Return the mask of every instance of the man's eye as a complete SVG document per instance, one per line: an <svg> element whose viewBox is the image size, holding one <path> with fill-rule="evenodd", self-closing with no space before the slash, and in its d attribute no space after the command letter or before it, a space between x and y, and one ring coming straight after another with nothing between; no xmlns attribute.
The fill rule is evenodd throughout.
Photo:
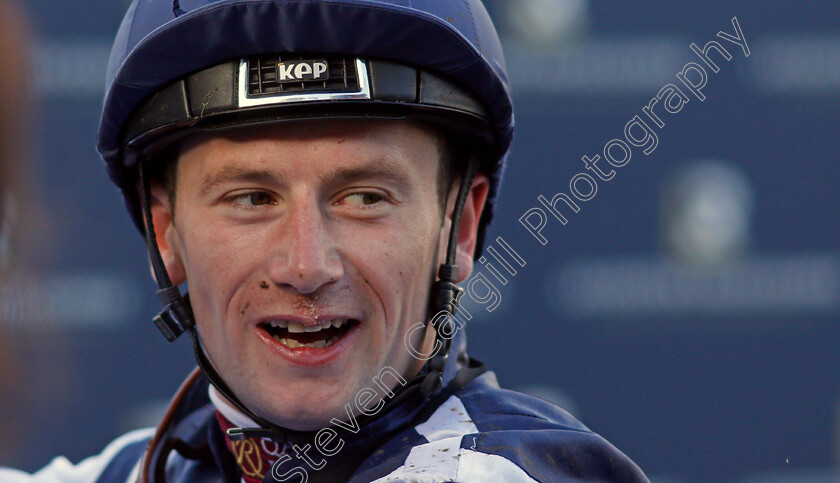
<svg viewBox="0 0 840 483"><path fill-rule="evenodd" d="M247 206L258 206L263 205L276 204L271 195L265 192L261 192L252 192L240 195L232 199L234 203Z"/></svg>
<svg viewBox="0 0 840 483"><path fill-rule="evenodd" d="M345 197L345 202L349 204L358 205L368 206L376 204L384 200L384 197L378 194L369 192L360 192L351 194Z"/></svg>

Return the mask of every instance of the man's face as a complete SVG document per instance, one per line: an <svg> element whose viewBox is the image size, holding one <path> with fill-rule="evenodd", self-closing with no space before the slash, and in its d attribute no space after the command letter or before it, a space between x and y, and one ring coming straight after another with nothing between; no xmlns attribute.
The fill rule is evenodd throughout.
<svg viewBox="0 0 840 483"><path fill-rule="evenodd" d="M286 125L219 136L203 136L185 143L178 161L174 224L168 218L171 212L160 188L155 191L155 219L163 255L174 282L188 279L191 302L204 347L217 370L245 405L274 423L293 429L319 429L333 417L348 418L344 408L362 388L376 388L372 379L387 365L409 378L423 365L404 348L403 337L410 327L426 318L429 285L445 249L446 227L436 187L440 158L437 142L430 133L407 122L338 121ZM419 333L414 346L428 352L432 335ZM462 279L471 268L462 266Z"/></svg>

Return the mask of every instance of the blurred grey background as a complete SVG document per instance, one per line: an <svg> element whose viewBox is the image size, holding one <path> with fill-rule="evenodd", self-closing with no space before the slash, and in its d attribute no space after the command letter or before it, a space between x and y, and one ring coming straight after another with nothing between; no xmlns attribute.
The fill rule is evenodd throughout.
<svg viewBox="0 0 840 483"><path fill-rule="evenodd" d="M526 261L504 285L496 283L502 302L492 311L473 303L469 331L471 355L488 362L504 385L558 401L634 459L655 482L840 482L840 142L840 3L824 0L795 4L786 1L612 2L601 0L486 0L504 40L517 112L517 133L490 241L500 237ZM33 184L21 201L34 207L27 217L31 234L21 253L27 264L0 293L4 402L0 464L34 470L61 453L77 463L125 430L151 424L193 364L188 340L168 345L150 322L158 308L141 240L125 214L118 191L109 184L94 147L109 45L128 2L25 0L35 41L31 48L36 127L31 138ZM559 203L568 221L564 226L548 213L540 244L519 219L559 192L570 193L569 180L585 170L581 157L599 155L611 139L624 139L624 127L636 114L653 126L642 110L669 83L684 87L675 76L688 62L702 63L689 45L703 46L716 39L733 56L729 62L713 53L720 72L708 69L703 102L684 89L689 101L674 115L655 107L665 125L656 129L658 146L648 155L638 147L608 182L598 179L597 193L575 213ZM716 36L719 31L733 33L732 18L736 16L751 53ZM492 280L488 267L476 264Z"/></svg>

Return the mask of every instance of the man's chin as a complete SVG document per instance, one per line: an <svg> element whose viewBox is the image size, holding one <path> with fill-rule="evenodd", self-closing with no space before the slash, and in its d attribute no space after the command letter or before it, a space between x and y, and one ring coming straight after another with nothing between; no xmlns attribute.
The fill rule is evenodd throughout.
<svg viewBox="0 0 840 483"><path fill-rule="evenodd" d="M332 426L331 419L337 419L345 422L350 417L345 410L345 404L349 403L352 408L352 392L336 391L334 387L328 387L326 391L313 391L312 387L317 385L313 384L305 388L299 388L287 387L283 394L276 394L254 404L250 407L264 419L282 428L298 431L315 431ZM268 395L263 393L264 398Z"/></svg>
<svg viewBox="0 0 840 483"><path fill-rule="evenodd" d="M267 420L280 427L291 430L304 432L311 431L317 431L334 425L331 421L334 419L344 421L348 419L348 415L344 413L344 408L328 408L321 408L324 410L316 412L304 412L298 411L294 413L284 412L274 412L273 416Z"/></svg>

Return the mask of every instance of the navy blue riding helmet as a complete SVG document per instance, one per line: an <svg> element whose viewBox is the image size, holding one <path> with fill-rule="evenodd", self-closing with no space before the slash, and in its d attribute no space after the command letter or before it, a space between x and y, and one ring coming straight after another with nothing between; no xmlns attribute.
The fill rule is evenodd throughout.
<svg viewBox="0 0 840 483"><path fill-rule="evenodd" d="M134 0L118 32L109 61L106 92L97 143L112 180L121 188L138 227L142 227L137 190L137 173L134 162L168 134L268 122L311 117L395 117L424 119L462 129L490 142L490 154L481 162L481 171L491 177L491 187L480 230L482 234L492 216L493 206L513 132L513 109L501 45L490 18L480 0L331 0L327 1L253 0ZM357 75L370 81L370 93L354 97L341 95L360 87L354 78L346 87L310 80L299 84L301 89L283 89L284 83L266 87L265 76L274 77L267 63L330 59L330 81L335 81L341 61L353 71L360 59L366 68L355 69ZM242 94L239 84L256 69L263 69L261 78L246 79L258 86ZM247 73L238 68L242 61L251 68ZM268 101L257 106L251 101L256 98ZM323 95L290 97L305 92Z"/></svg>

